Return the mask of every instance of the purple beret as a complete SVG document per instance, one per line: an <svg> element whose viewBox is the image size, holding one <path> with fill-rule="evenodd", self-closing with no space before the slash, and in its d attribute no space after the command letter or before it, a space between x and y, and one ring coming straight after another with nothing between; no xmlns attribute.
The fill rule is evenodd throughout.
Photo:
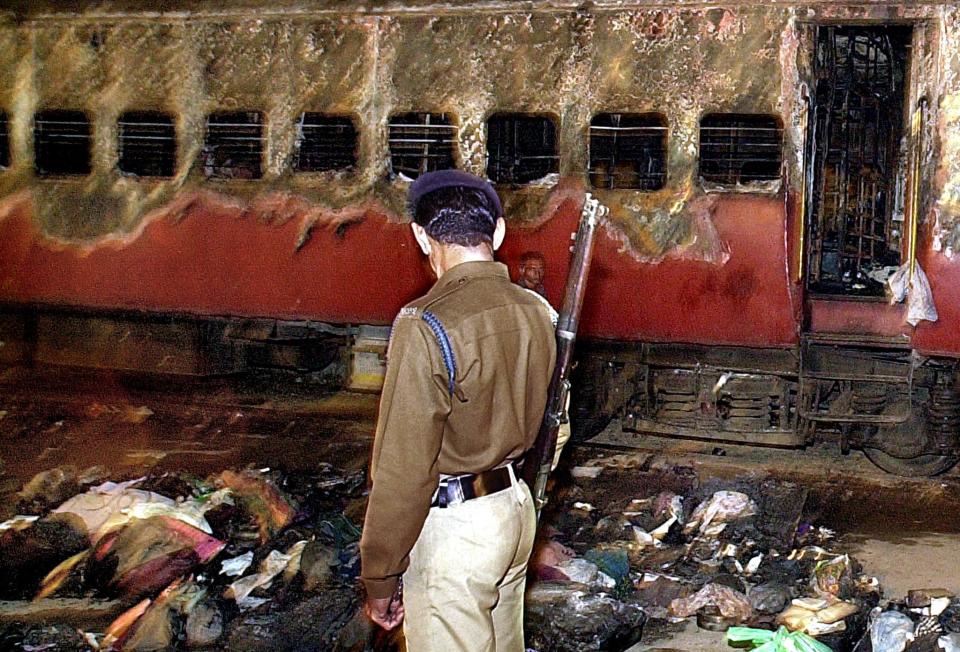
<svg viewBox="0 0 960 652"><path fill-rule="evenodd" d="M490 182L472 174L457 169L448 169L424 173L419 176L410 186L408 197L408 203L411 213L415 213L417 205L420 199L429 193L442 188L460 186L479 190L486 195L494 207L497 217L503 217L503 212L501 202L495 190Z"/></svg>

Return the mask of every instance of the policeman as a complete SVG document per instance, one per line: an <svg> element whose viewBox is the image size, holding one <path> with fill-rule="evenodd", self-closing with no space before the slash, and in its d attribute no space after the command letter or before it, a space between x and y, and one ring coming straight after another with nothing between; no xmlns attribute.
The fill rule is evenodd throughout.
<svg viewBox="0 0 960 652"><path fill-rule="evenodd" d="M535 513L528 487L519 478L517 463L535 439L544 409L556 351L550 316L539 298L511 283L507 268L492 259L506 232L500 201L489 182L464 172L447 170L420 175L409 191L413 235L438 278L430 292L403 308L394 323L371 465L371 489L361 542L362 578L366 588L368 613L375 622L390 630L403 622L409 652L523 651L522 610L526 570L535 534Z"/></svg>

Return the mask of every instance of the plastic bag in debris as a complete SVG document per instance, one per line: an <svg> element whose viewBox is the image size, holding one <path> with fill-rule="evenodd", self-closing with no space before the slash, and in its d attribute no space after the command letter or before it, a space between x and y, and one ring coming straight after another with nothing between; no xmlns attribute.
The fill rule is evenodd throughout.
<svg viewBox="0 0 960 652"><path fill-rule="evenodd" d="M873 619L870 625L870 636L873 652L903 652L908 644L914 640L914 623L907 615L894 611L888 611L879 614Z"/></svg>
<svg viewBox="0 0 960 652"><path fill-rule="evenodd" d="M775 632L766 630L741 627L732 627L727 630L727 639L729 643L749 643L753 652L832 652L831 648L802 632L790 632L782 626Z"/></svg>
<svg viewBox="0 0 960 652"><path fill-rule="evenodd" d="M525 631L527 646L534 649L561 652L580 652L586 650L623 650L640 640L646 618L644 611L638 606L620 601L605 593L582 590L576 585L566 583L538 582L529 589L525 597Z"/></svg>
<svg viewBox="0 0 960 652"><path fill-rule="evenodd" d="M960 634L952 633L938 638L938 647L945 652L960 652Z"/></svg>
<svg viewBox="0 0 960 652"><path fill-rule="evenodd" d="M681 496L663 492L654 499L652 506L652 510L655 516L667 515L669 518L647 534L639 528L634 527L634 533L638 543L646 545L648 536L659 548L659 543L665 538L674 524L682 518L683 506L683 500Z"/></svg>
<svg viewBox="0 0 960 652"><path fill-rule="evenodd" d="M922 320L937 321L938 316L929 282L919 263L914 263L912 279L910 272L911 263L905 263L888 279L887 283L890 294L890 304L899 303L906 299L908 308L907 321L911 326L915 326Z"/></svg>
<svg viewBox="0 0 960 652"><path fill-rule="evenodd" d="M604 468L600 466L576 466L571 468L571 474L573 478L588 479L594 479L598 477Z"/></svg>
<svg viewBox="0 0 960 652"><path fill-rule="evenodd" d="M776 623L785 626L792 631L801 631L814 636L846 630L845 618L859 612L860 608L856 603L827 599L806 598L794 600L790 606L777 616Z"/></svg>
<svg viewBox="0 0 960 652"><path fill-rule="evenodd" d="M788 586L781 584L771 582L758 585L751 588L748 593L748 598L751 605L757 612L764 614L775 614L781 612L791 600L791 593Z"/></svg>
<svg viewBox="0 0 960 652"><path fill-rule="evenodd" d="M727 523L757 514L757 506L751 498L743 493L731 491L718 491L709 499L697 506L684 528L684 533L689 534L697 530L707 536L715 536L722 532Z"/></svg>
<svg viewBox="0 0 960 652"><path fill-rule="evenodd" d="M610 589L616 587L616 580L600 570L595 563L581 558L576 558L561 563L552 568L560 575L556 579L565 580Z"/></svg>
<svg viewBox="0 0 960 652"><path fill-rule="evenodd" d="M712 583L704 586L695 594L687 598L679 598L672 601L669 607L669 611L672 616L683 618L694 615L700 608L710 605L717 607L724 618L733 619L737 622L745 622L752 616L753 610L746 596L740 592L723 585Z"/></svg>
<svg viewBox="0 0 960 652"><path fill-rule="evenodd" d="M595 564L601 572L610 577L618 584L627 580L630 568L629 559L627 551L621 548L607 548L603 549L597 548L587 552L585 556L587 560Z"/></svg>
<svg viewBox="0 0 960 652"><path fill-rule="evenodd" d="M815 566L814 577L815 582L814 589L818 594L836 596L840 594L844 584L849 582L851 573L850 568L850 559L848 555L840 555L832 559L819 561Z"/></svg>
<svg viewBox="0 0 960 652"><path fill-rule="evenodd" d="M241 609L247 609L256 606L260 601L254 598L250 598L250 593L260 587L269 586L275 577L285 570L290 565L295 563L299 569L299 559L308 541L303 540L295 543L285 554L273 549L261 563L257 574L244 577L229 585L224 594L225 598L233 598Z"/></svg>
<svg viewBox="0 0 960 652"><path fill-rule="evenodd" d="M247 553L221 562L221 568L220 573L232 577L242 575L249 567L253 560L253 551L248 551Z"/></svg>

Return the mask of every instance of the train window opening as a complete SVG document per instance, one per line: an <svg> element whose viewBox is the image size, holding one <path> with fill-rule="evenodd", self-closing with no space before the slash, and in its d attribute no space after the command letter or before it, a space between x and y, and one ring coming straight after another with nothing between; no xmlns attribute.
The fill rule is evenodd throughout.
<svg viewBox="0 0 960 652"><path fill-rule="evenodd" d="M748 184L754 182L774 181L780 178L782 155L783 129L780 120L776 116L759 114L707 114L700 121L699 175L704 181L727 185Z"/></svg>
<svg viewBox="0 0 960 652"><path fill-rule="evenodd" d="M118 167L122 173L143 177L173 177L176 165L176 134L173 116L161 112L145 111L131 111L121 115L118 121Z"/></svg>
<svg viewBox="0 0 960 652"><path fill-rule="evenodd" d="M492 182L502 184L523 184L533 182L558 171L559 159L557 148L556 126L550 117L518 114L497 114L490 117L487 123L487 157L486 174Z"/></svg>
<svg viewBox="0 0 960 652"><path fill-rule="evenodd" d="M813 68L816 81L809 120L808 153L810 185L808 227L808 287L814 294L883 297L885 276L900 263L903 214L894 207L900 154L906 86L912 30L909 26L817 26L815 36Z"/></svg>
<svg viewBox="0 0 960 652"><path fill-rule="evenodd" d="M422 113L406 113L395 115L390 119L388 133L391 173L413 179L424 173L432 171L452 168L456 166L454 152L459 130L448 114Z"/></svg>
<svg viewBox="0 0 960 652"><path fill-rule="evenodd" d="M7 114L4 112L0 112L0 168L6 168L10 167L11 160L9 142L9 123Z"/></svg>
<svg viewBox="0 0 960 652"><path fill-rule="evenodd" d="M304 112L297 124L297 139L294 169L299 172L319 172L351 168L356 166L357 158L358 135L354 122L349 116L332 116L320 113Z"/></svg>
<svg viewBox="0 0 960 652"><path fill-rule="evenodd" d="M646 191L653 191L664 187L666 178L667 128L666 117L661 114L632 114L607 113L596 115L591 122L589 133L590 149L589 177L593 187L612 189L634 189Z"/></svg>
<svg viewBox="0 0 960 652"><path fill-rule="evenodd" d="M207 178L226 179L256 179L262 177L263 137L263 118L261 112L251 111L219 112L208 115L205 141L202 151L204 174Z"/></svg>
<svg viewBox="0 0 960 652"><path fill-rule="evenodd" d="M44 110L35 114L34 135L35 172L40 176L55 175L85 175L91 172L91 124L84 111L68 110Z"/></svg>

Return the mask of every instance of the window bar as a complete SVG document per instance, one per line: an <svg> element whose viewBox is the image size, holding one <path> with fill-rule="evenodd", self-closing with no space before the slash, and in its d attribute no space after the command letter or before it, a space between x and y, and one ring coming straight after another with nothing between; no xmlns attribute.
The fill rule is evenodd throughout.
<svg viewBox="0 0 960 652"><path fill-rule="evenodd" d="M35 171L39 175L85 175L91 172L91 125L82 111L53 109L41 111L36 114L34 124Z"/></svg>

